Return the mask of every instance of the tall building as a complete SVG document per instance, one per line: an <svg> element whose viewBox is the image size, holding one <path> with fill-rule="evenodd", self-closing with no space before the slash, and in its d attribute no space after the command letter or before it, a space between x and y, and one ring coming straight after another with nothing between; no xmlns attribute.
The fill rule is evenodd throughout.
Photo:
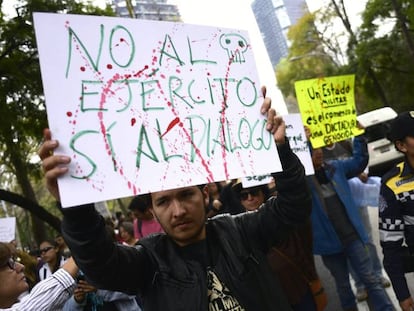
<svg viewBox="0 0 414 311"><path fill-rule="evenodd" d="M287 56L288 52L289 43L287 39L287 33L290 26L295 24L308 10L307 5L305 0L254 0L251 6L261 33L273 67L277 65L280 59Z"/></svg>
<svg viewBox="0 0 414 311"><path fill-rule="evenodd" d="M176 5L170 4L167 3L167 0L135 0L130 1L120 0L112 0L113 6L117 16L124 17L131 17L131 12L133 12L134 18L150 20L175 21L180 21L180 16L179 11ZM128 3L130 3L132 7L128 8Z"/></svg>

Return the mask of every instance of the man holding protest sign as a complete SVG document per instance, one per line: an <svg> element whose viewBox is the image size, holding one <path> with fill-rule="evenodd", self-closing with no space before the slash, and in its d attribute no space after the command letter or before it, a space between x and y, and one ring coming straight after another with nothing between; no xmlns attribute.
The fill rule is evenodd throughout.
<svg viewBox="0 0 414 311"><path fill-rule="evenodd" d="M353 141L353 155L346 159L335 159L324 161L323 148L314 148L311 153L316 175L308 177L308 182L312 195L312 217L314 254L321 255L323 262L334 278L342 308L351 311L358 310L354 294L350 284L349 277L348 260L368 292L368 296L374 310L394 310L394 309L382 286L379 279L375 276L366 247L368 237L357 207L353 199L348 179L359 174L366 167L368 159L367 145L364 136L356 136Z"/></svg>
<svg viewBox="0 0 414 311"><path fill-rule="evenodd" d="M126 248L112 243L105 233L104 221L96 212L92 204L64 210L63 233L72 253L80 267L93 284L101 288L141 294L143 298L145 310L249 310L290 310L290 306L279 285L270 272L265 255L271 246L280 244L287 238L294 225L304 222L310 214L310 196L304 178L304 168L285 140L285 126L283 120L270 106L270 100L266 97L260 111L267 116L267 130L272 133L280 156L283 171L274 175L278 181L278 197L268 200L258 212L244 214L234 217L228 215L206 220L206 208L208 204L208 188L203 186L189 186L181 188L151 193L153 215L158 219L166 234L155 235L141 240L137 248ZM54 155L53 151L58 145L57 141L51 139L51 134L48 129L45 133L45 141L39 151L46 175L47 185L51 193L59 200L57 178L67 173L70 157L63 155Z"/></svg>

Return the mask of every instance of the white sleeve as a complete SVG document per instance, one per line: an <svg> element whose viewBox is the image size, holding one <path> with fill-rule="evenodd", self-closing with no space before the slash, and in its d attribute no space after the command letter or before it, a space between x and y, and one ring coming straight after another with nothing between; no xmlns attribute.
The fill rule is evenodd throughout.
<svg viewBox="0 0 414 311"><path fill-rule="evenodd" d="M31 311L35 310L37 311L60 310L64 304L72 295L76 285L76 283L72 276L65 270L61 268L48 278L40 282L32 289L31 293L27 295L19 302L15 304L10 308L0 310L6 311Z"/></svg>

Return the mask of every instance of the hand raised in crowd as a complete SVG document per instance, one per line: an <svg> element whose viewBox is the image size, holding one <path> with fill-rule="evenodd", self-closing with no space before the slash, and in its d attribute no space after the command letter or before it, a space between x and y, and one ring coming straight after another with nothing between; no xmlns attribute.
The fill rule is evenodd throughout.
<svg viewBox="0 0 414 311"><path fill-rule="evenodd" d="M263 103L261 107L261 113L267 116L267 122L266 129L273 134L274 139L277 144L285 144L286 127L284 121L282 117L276 115L276 111L271 107L271 99L268 97L266 97L266 87L263 86L261 90L263 95L264 99Z"/></svg>
<svg viewBox="0 0 414 311"><path fill-rule="evenodd" d="M77 303L80 303L84 301L87 293L95 292L98 290L97 289L86 281L84 280L79 280L77 287L74 292L74 298Z"/></svg>
<svg viewBox="0 0 414 311"><path fill-rule="evenodd" d="M414 309L414 302L412 298L413 297L410 297L400 302L400 306L403 311L413 311Z"/></svg>
<svg viewBox="0 0 414 311"><path fill-rule="evenodd" d="M68 172L68 165L71 161L70 157L62 155L55 155L54 151L58 146L58 141L52 139L51 135L51 131L49 129L45 129L43 135L44 133L44 140L38 152L39 157L42 161L42 166L45 173L46 181L46 185L51 194L60 202L59 190L58 189L57 178L63 175Z"/></svg>

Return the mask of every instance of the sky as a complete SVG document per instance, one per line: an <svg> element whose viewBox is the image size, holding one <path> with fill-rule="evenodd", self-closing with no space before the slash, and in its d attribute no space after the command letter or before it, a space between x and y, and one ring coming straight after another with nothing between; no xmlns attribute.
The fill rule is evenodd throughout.
<svg viewBox="0 0 414 311"><path fill-rule="evenodd" d="M183 21L187 23L203 25L217 26L247 30L251 40L256 60L256 66L258 71L261 85L267 85L268 93L272 99L272 105L279 114L287 114L287 109L282 95L276 86L276 81L275 74L265 47L251 7L252 0L169 0L169 3L177 4ZM365 7L366 0L357 1L353 0L344 0L352 25L357 26L360 24L360 13ZM328 0L307 0L308 9L312 12L322 7Z"/></svg>
<svg viewBox="0 0 414 311"><path fill-rule="evenodd" d="M255 18L251 9L252 0L168 0L168 2L178 6L183 22L192 24L214 26L247 30L250 37L256 61L256 66L261 84L267 86L268 94L272 99L272 105L279 114L287 114L287 109L282 96L276 85L275 74L258 28ZM360 13L363 9L366 1L345 0L348 12L351 19L351 23L356 26L360 24ZM328 0L307 0L308 7L311 12L323 6ZM8 10L13 11L13 5L18 1L14 0L3 0L3 5ZM96 4L101 6L105 4L105 0L93 0Z"/></svg>

